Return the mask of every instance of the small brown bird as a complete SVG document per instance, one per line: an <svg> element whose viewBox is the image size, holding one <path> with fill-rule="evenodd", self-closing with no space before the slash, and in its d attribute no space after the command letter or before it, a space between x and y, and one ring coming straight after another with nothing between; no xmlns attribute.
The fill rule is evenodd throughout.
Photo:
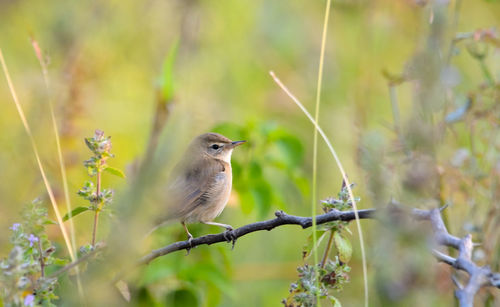
<svg viewBox="0 0 500 307"><path fill-rule="evenodd" d="M223 227L228 231L234 229L230 225L212 222L224 209L229 198L232 186L232 171L230 162L233 149L247 141L233 141L217 133L205 133L195 138L188 147L181 161L174 169L167 192L168 214L166 220L179 219L191 241L193 237L187 228L186 223L196 222Z"/></svg>

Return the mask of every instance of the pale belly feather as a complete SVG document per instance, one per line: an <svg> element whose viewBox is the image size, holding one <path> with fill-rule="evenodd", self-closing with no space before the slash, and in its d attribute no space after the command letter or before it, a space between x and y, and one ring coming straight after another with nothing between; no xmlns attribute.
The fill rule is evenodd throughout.
<svg viewBox="0 0 500 307"><path fill-rule="evenodd" d="M215 180L214 186L211 192L212 192L209 198L210 200L206 203L197 207L186 219L187 222L209 222L213 220L222 213L229 199L231 191L232 183L231 169L230 168L225 170L227 172L222 172L216 175Z"/></svg>

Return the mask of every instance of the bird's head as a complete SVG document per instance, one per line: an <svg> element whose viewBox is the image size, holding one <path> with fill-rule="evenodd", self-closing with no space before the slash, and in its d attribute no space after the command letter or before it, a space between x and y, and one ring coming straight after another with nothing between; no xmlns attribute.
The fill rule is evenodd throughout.
<svg viewBox="0 0 500 307"><path fill-rule="evenodd" d="M229 163L230 161L232 152L234 148L246 142L247 141L232 141L226 137L220 134L214 133L205 133L195 138L191 145L191 150L195 151L201 154L207 155L214 158L222 160Z"/></svg>

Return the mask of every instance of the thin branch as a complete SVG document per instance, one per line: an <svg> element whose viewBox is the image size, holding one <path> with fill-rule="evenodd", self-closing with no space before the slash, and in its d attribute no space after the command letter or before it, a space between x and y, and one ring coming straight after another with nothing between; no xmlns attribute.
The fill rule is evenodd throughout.
<svg viewBox="0 0 500 307"><path fill-rule="evenodd" d="M413 209L407 213L416 220L429 221L432 227L434 240L438 245L451 247L459 251L457 259L436 250L431 251L438 261L445 263L457 269L468 273L469 279L466 285L457 289L455 293L462 307L473 305L474 297L479 289L486 286L500 287L500 273L492 272L489 266L480 267L472 261L471 256L474 245L470 235L460 238L449 234L441 216L441 212L446 207L429 210ZM275 219L248 224L232 231L228 237L228 233L211 234L196 238L191 241L182 241L176 242L151 252L137 261L137 265L148 264L153 260L157 258L179 250L187 250L200 245L209 245L221 242L227 242L229 237L235 240L240 237L253 232L264 230L270 230L283 225L298 225L305 229L312 226L312 218L289 215L281 211L277 211ZM354 211L340 211L336 210L316 216L316 224L322 224L333 221L351 221L356 219L355 212L359 214L359 219L375 219L378 211L388 213L401 212L403 207L393 201L391 206L384 210L369 209Z"/></svg>
<svg viewBox="0 0 500 307"><path fill-rule="evenodd" d="M434 239L437 244L454 248L459 251L456 259L437 251L433 251L434 256L440 261L452 266L457 269L467 272L469 276L468 281L466 285L456 290L455 294L458 299L461 306L473 306L474 298L478 290L485 286L492 286L500 288L500 283L498 282L499 274L492 272L489 266L480 267L472 261L472 253L474 245L470 233L461 239L457 237L449 234L445 226L442 218L440 209L425 210L413 209L411 214L418 219L425 219L430 221L433 231Z"/></svg>
<svg viewBox="0 0 500 307"><path fill-rule="evenodd" d="M474 245L469 234L461 239L449 234L441 217L441 208L429 210L412 209L406 213L416 220L429 221L433 230L433 238L438 245L451 247L458 250L458 257L454 258L434 249L431 253L441 262L468 273L469 277L467 283L463 286L452 276L451 278L457 286L455 293L462 307L473 306L474 297L480 288L490 286L500 288L500 273L493 272L489 266L478 266L471 259L472 252ZM136 265L148 264L156 258L181 250L189 250L200 245L209 245L222 242L234 241L239 238L253 232L265 230L269 231L282 225L298 225L305 229L312 226L313 221L312 217L305 217L290 215L278 210L274 219L252 223L241 227L229 232L225 232L217 234L211 234L196 238L191 241L182 241L176 242L159 249L154 250L137 261ZM334 210L324 214L316 216L316 224L319 225L334 221L351 221L357 218L355 212L362 219L376 219L377 214L389 214L405 212L402 207L396 205L394 201L387 209L366 209L357 211L342 211ZM54 278L75 267L88 259L104 246L99 243L94 250L70 264L53 273L49 278ZM119 280L124 275L123 271L113 281Z"/></svg>
<svg viewBox="0 0 500 307"><path fill-rule="evenodd" d="M230 237L235 240L247 234L258 231L267 230L269 231L277 227L284 225L298 225L305 229L311 227L313 219L310 217L304 217L289 215L281 211L277 211L275 219L265 221L257 222L243 226L232 231ZM179 250L187 250L200 245L210 245L216 243L229 241L227 233L220 233L202 236L194 239L190 242L186 240L173 243L164 247L153 251L139 260L137 264L147 264L157 258ZM335 210L321 215L316 216L316 224L318 225L333 221L350 221L356 219L354 211L342 211ZM357 210L360 219L373 218L376 210L374 209Z"/></svg>
<svg viewBox="0 0 500 307"><path fill-rule="evenodd" d="M438 261L440 261L454 267L455 265L455 258L449 256L436 250L432 250L432 253Z"/></svg>

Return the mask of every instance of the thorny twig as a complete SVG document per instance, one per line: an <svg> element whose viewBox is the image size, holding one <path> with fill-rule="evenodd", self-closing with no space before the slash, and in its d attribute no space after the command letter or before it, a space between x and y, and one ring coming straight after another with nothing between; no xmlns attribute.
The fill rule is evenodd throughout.
<svg viewBox="0 0 500 307"><path fill-rule="evenodd" d="M449 234L441 217L441 212L446 206L441 208L428 210L413 209L409 212L410 216L417 220L426 220L430 222L433 230L433 238L438 245L450 247L458 250L459 254L456 259L436 250L431 251L437 260L452 266L469 274L469 279L466 285L457 289L455 293L462 307L473 306L474 296L481 287L491 286L500 288L500 273L492 272L489 266L480 267L471 260L473 245L470 234L460 238ZM312 218L289 215L281 211L277 211L275 219L248 224L232 231L232 237L236 239L252 232L264 230L270 230L283 225L299 225L303 228L309 228L312 224ZM227 233L211 234L196 238L191 241L179 241L153 251L140 259L137 264L149 264L152 260L176 251L192 248L199 245L219 243L227 241ZM348 221L355 220L354 211L342 211L334 210L315 217L318 225L337 220ZM360 219L376 219L376 213L394 209L400 211L397 207L392 206L387 209L367 209L358 211Z"/></svg>
<svg viewBox="0 0 500 307"><path fill-rule="evenodd" d="M455 291L455 295L459 301L460 306L473 306L474 296L480 288L487 286L492 286L500 288L500 273L492 272L490 266L479 266L473 262L471 258L473 249L472 236L469 234L462 238L459 238L449 234L442 219L440 209L425 210L413 209L411 214L416 218L430 221L431 225L433 229L434 239L437 244L444 246L451 247L458 250L458 257L454 258L437 251L433 251L434 256L440 261L452 266L457 269L467 272L469 276L468 281L465 286L459 288Z"/></svg>

